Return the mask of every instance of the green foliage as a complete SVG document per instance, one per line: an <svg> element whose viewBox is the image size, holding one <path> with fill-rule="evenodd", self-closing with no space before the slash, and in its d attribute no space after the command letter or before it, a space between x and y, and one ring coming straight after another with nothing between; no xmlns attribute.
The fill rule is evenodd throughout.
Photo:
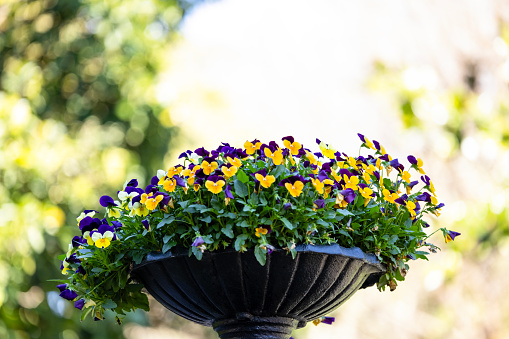
<svg viewBox="0 0 509 339"><path fill-rule="evenodd" d="M330 158L302 149L300 144L284 139L286 149L281 149L272 142L268 145L257 143L257 151L248 155L249 147L245 150L222 146L211 153L202 149L183 154L184 164L171 167L168 171L159 170L151 185L142 190L135 180L128 181L118 195L118 202L107 196L101 198L102 205L106 207L106 219L95 218L96 211L84 213L78 217L82 237L78 237L64 259L64 273L69 275L67 289L74 291L86 302L85 311L100 319L107 308L115 311L120 319L129 310L147 306L139 291L129 287L135 283L129 275L130 265L139 263L151 251L166 252L177 246L189 249L189 254L200 260L205 250L214 251L229 247L241 252L253 247L257 259L262 266L274 248L283 248L295 256L295 244L338 244L345 247L358 247L367 253L374 253L388 269L377 286L383 290L388 285L394 290L397 281L402 281L409 267L406 263L409 259L427 259L427 253L422 248L436 249L435 245L425 242L429 236L422 229L428 225L421 218L428 213L438 214L441 207L434 196L434 186L428 177L422 177L423 184L417 189L418 181L410 182L410 175L396 159L392 159L377 142L372 143L362 136L363 144L374 150L374 156L352 158L341 153L332 154ZM417 172L422 170L418 160L412 159L410 168ZM442 228L447 241L457 236ZM407 194L398 195L399 189L405 189Z"/></svg>

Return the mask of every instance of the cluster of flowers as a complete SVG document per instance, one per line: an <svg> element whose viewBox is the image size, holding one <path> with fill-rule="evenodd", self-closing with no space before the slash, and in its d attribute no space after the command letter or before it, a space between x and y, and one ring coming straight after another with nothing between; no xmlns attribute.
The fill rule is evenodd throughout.
<svg viewBox="0 0 509 339"><path fill-rule="evenodd" d="M283 147L272 141L266 145L258 140L246 141L243 148L235 148L225 143L210 152L203 148L184 152L180 156L184 164L170 167L167 171L159 170L145 189L139 187L136 180L128 181L117 195L118 201L107 195L100 198L100 203L106 210L106 217L102 219L95 217L97 211L87 210L77 218L81 236L74 237L67 253L62 261L62 273L91 274L91 268L85 270L82 265L91 255L80 253L80 249L106 249L131 235L124 227L127 221L141 226L135 232L148 233L165 225L168 216L176 215L192 203L205 207L217 214L219 224L227 213L211 207L212 200L221 202L224 209L229 209L234 218L246 218L246 212L255 211L257 207L245 209L247 200L255 195L283 213L301 206L315 212L328 210L351 211L355 209L376 210L377 216L393 217L399 213L409 219L410 224L415 224L425 228L429 226L421 217L426 213L432 213L439 217L443 203L438 203L433 183L423 170L423 161L411 155L407 157L409 168L405 167L399 160L391 157L380 143L358 134L363 147L374 151L374 155L351 157L316 139L320 152L313 153L294 140L291 136L282 138ZM296 242L311 242L309 237L314 236L315 241L326 243L332 241L338 242L343 233L334 231L325 223L322 228L303 227L301 237L296 240L296 233L284 231L300 230L291 219L269 214L270 218L262 218L260 213L260 220L266 220L256 225L241 225L242 232L249 228L253 233L244 237L238 249L242 251L256 245L265 255L271 253L275 246L292 250ZM170 246L163 247L173 235L163 232L159 233L158 246L152 250L166 251L176 244L191 248L194 254L218 248L218 239L223 240L223 245L235 241L235 231L227 228L211 231L210 220L203 222L203 226L196 226L193 217L187 222L192 230L182 235ZM59 285L62 297L74 301L77 308L96 304L92 299L80 299L71 285ZM459 233L441 228L446 242L452 241ZM340 221L336 224L353 233L352 217L346 222ZM423 241L428 237L423 237L416 247L425 246L436 247ZM384 261L379 250L374 252L384 263L391 264L390 260ZM417 172L418 180L412 180L411 170ZM271 244L267 237L277 228ZM406 259L415 259L415 254L408 253ZM370 228L374 232L378 227L375 222ZM205 236L217 231L217 237ZM342 211L342 216L355 214ZM249 244L248 236L255 240ZM284 247L288 239L291 246ZM352 245L361 247L361 243ZM389 179L392 172L394 179Z"/></svg>

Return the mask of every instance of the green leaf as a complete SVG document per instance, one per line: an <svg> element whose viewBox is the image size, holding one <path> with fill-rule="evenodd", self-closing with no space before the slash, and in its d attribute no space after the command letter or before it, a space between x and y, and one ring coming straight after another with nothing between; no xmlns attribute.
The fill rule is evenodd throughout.
<svg viewBox="0 0 509 339"><path fill-rule="evenodd" d="M113 301L110 299L108 299L101 305L105 308L109 309L113 309L117 307L117 304Z"/></svg>
<svg viewBox="0 0 509 339"><path fill-rule="evenodd" d="M318 224L326 227L330 227L331 225L330 223L325 221L321 219L319 219L315 222Z"/></svg>
<svg viewBox="0 0 509 339"><path fill-rule="evenodd" d="M166 243L164 244L162 249L162 253L165 253L177 244L176 243L175 241L171 241L173 242Z"/></svg>
<svg viewBox="0 0 509 339"><path fill-rule="evenodd" d="M281 217L280 219L283 223L288 229L293 230L295 227L289 220L284 217Z"/></svg>
<svg viewBox="0 0 509 339"><path fill-rule="evenodd" d="M257 205L258 203L258 198L257 194L253 193L254 194L251 194L248 200L248 202L252 205Z"/></svg>
<svg viewBox="0 0 509 339"><path fill-rule="evenodd" d="M171 217L164 218L161 222L160 221L156 227L156 229L157 229L166 225L168 225L175 221L175 217L171 216Z"/></svg>
<svg viewBox="0 0 509 339"><path fill-rule="evenodd" d="M259 196L259 202L262 206L266 206L268 202L267 201L264 194L262 193L260 193Z"/></svg>
<svg viewBox="0 0 509 339"><path fill-rule="evenodd" d="M405 220L404 225L406 228L410 228L412 225L412 220L411 218L407 218L409 219Z"/></svg>
<svg viewBox="0 0 509 339"><path fill-rule="evenodd" d="M243 208L243 212L250 212L255 211L255 209L248 205L245 205Z"/></svg>
<svg viewBox="0 0 509 339"><path fill-rule="evenodd" d="M203 254L199 248L193 246L192 248L191 246L192 252L198 260L201 260L203 256Z"/></svg>
<svg viewBox="0 0 509 339"><path fill-rule="evenodd" d="M230 238L234 238L234 234L232 229L232 225L231 224L227 224L226 227L222 228L221 230L226 236Z"/></svg>
<svg viewBox="0 0 509 339"><path fill-rule="evenodd" d="M242 170L238 170L236 174L237 179L241 182L245 184L245 183L249 182L249 176Z"/></svg>
<svg viewBox="0 0 509 339"><path fill-rule="evenodd" d="M174 236L172 235L165 235L163 238L163 243L165 244Z"/></svg>
<svg viewBox="0 0 509 339"><path fill-rule="evenodd" d="M211 204L212 208L219 212L219 211L223 209L223 203L218 201L217 196L214 196L211 200Z"/></svg>
<svg viewBox="0 0 509 339"><path fill-rule="evenodd" d="M267 253L265 249L264 251L259 245L256 245L254 251L255 256L258 262L263 266L265 265L266 261L266 257Z"/></svg>
<svg viewBox="0 0 509 339"><path fill-rule="evenodd" d="M238 221L237 226L242 227L248 227L250 226L248 222L245 220L241 221L243 222L239 222Z"/></svg>
<svg viewBox="0 0 509 339"><path fill-rule="evenodd" d="M198 220L202 221L208 224L209 223L213 220L212 219L210 215L202 218L198 218Z"/></svg>
<svg viewBox="0 0 509 339"><path fill-rule="evenodd" d="M144 257L144 253L142 252L136 252L133 256L133 260L136 264L140 264Z"/></svg>
<svg viewBox="0 0 509 339"><path fill-rule="evenodd" d="M246 197L249 193L247 186L241 181L237 179L234 181L234 185L235 193L240 197Z"/></svg>
<svg viewBox="0 0 509 339"><path fill-rule="evenodd" d="M95 267L90 270L95 273L100 273L104 271L102 268L98 267Z"/></svg>
<svg viewBox="0 0 509 339"><path fill-rule="evenodd" d="M350 216L355 215L349 211L345 209L338 209L337 208L336 213L344 216Z"/></svg>
<svg viewBox="0 0 509 339"><path fill-rule="evenodd" d="M246 240L248 237L248 235L246 234L242 234L238 236L235 242L235 250L238 251L242 248L240 247L244 245Z"/></svg>
<svg viewBox="0 0 509 339"><path fill-rule="evenodd" d="M286 169L285 165L278 165L275 170L270 173L272 175L277 179L280 175L284 173Z"/></svg>
<svg viewBox="0 0 509 339"><path fill-rule="evenodd" d="M62 255L57 256L57 259L61 261L64 261L66 258L66 254L62 254Z"/></svg>

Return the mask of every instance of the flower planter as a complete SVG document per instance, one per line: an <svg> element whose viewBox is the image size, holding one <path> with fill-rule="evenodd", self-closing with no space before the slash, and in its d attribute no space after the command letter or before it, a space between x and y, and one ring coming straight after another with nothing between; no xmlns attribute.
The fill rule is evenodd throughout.
<svg viewBox="0 0 509 339"><path fill-rule="evenodd" d="M338 245L322 246L298 245L295 259L284 250L276 250L267 256L266 265L262 266L258 263L252 249L242 254L231 249L215 252L205 252L201 261L189 256L187 249L176 250L164 254L158 253L150 255L140 264L135 266L132 273L147 289L152 296L168 309L189 320L205 326L212 326L222 339L233 338L288 338L295 328L305 327L306 323L328 314L345 302L359 289L372 286L385 271L374 255L366 254L357 248L344 248Z"/></svg>

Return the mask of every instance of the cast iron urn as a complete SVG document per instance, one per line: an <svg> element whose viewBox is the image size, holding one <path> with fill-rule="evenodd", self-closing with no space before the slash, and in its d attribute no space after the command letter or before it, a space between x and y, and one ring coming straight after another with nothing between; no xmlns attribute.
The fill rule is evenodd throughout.
<svg viewBox="0 0 509 339"><path fill-rule="evenodd" d="M189 249L179 249L164 253L155 253L150 255L141 263L135 266L132 273L146 288L151 295L168 309L181 316L196 323L213 327L221 339L283 338L288 339L295 328L305 327L306 323L328 314L345 302L358 290L374 285L386 270L373 254L366 254L358 248L346 248L335 245L298 245L295 259L285 250L277 249L267 256L266 264L262 266L256 259L252 249L242 253L229 249L221 251L205 252L201 261L189 255Z"/></svg>

